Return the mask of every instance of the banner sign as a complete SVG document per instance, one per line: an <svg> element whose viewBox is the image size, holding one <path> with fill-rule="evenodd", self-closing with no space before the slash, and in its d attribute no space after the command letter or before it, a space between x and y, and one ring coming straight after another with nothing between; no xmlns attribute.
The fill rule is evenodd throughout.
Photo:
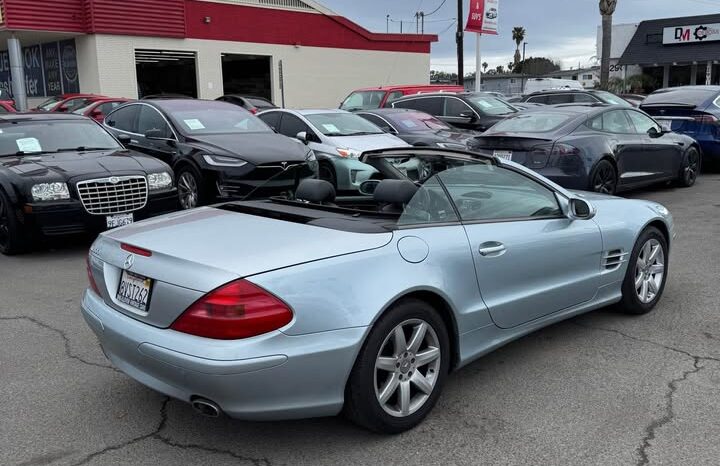
<svg viewBox="0 0 720 466"><path fill-rule="evenodd" d="M682 44L703 42L720 41L720 24L713 24L695 25L663 28L663 44Z"/></svg>
<svg viewBox="0 0 720 466"><path fill-rule="evenodd" d="M64 93L79 93L79 85L76 48L74 38L67 41L47 43L22 48L27 97L45 97L58 95ZM3 50L0 54L0 90L12 96L12 82L8 52Z"/></svg>
<svg viewBox="0 0 720 466"><path fill-rule="evenodd" d="M465 30L469 32L474 32L480 34L485 34L498 35L499 0L471 0L468 21Z"/></svg>

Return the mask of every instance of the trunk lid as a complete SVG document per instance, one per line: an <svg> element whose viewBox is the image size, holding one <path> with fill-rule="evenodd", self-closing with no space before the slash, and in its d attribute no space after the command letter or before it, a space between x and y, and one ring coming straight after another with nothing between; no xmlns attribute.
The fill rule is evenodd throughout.
<svg viewBox="0 0 720 466"><path fill-rule="evenodd" d="M653 117L667 129L680 133L691 135L695 135L703 133L716 133L718 129L718 119L712 114L704 111L692 104L650 104L648 105L641 105L641 109Z"/></svg>
<svg viewBox="0 0 720 466"><path fill-rule="evenodd" d="M544 167L547 162L553 143L553 139L542 137L525 135L521 133L504 133L490 136L478 136L472 144L473 149L485 155L496 155L502 158L509 159L516 163L533 168Z"/></svg>

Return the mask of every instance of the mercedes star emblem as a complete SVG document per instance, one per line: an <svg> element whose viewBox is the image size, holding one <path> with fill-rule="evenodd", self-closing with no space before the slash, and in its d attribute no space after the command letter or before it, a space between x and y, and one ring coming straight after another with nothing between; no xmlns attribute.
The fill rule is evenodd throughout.
<svg viewBox="0 0 720 466"><path fill-rule="evenodd" d="M133 266L134 262L134 256L132 255L128 255L124 262L123 267L126 270L128 270Z"/></svg>

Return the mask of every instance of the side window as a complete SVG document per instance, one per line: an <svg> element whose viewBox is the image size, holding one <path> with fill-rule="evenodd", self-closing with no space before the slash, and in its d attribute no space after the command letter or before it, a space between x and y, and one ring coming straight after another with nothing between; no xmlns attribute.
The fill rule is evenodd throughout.
<svg viewBox="0 0 720 466"><path fill-rule="evenodd" d="M386 101L386 104L390 103L404 96L403 92L401 91L394 91L389 94Z"/></svg>
<svg viewBox="0 0 720 466"><path fill-rule="evenodd" d="M630 123L623 110L616 110L607 112L602 115L603 121L603 129L607 132L619 134L625 134L634 133L634 128L631 128Z"/></svg>
<svg viewBox="0 0 720 466"><path fill-rule="evenodd" d="M458 219L454 209L445 192L441 186L436 175L426 181L411 200L406 206L398 222L399 226L410 225L442 223L457 222Z"/></svg>
<svg viewBox="0 0 720 466"><path fill-rule="evenodd" d="M266 112L257 116L265 123L272 128L279 131L280 127L280 122L282 114L281 112Z"/></svg>
<svg viewBox="0 0 720 466"><path fill-rule="evenodd" d="M572 94L552 94L547 96L547 105L555 105L571 103L573 102L573 98Z"/></svg>
<svg viewBox="0 0 720 466"><path fill-rule="evenodd" d="M172 132L164 119L158 111L151 107L146 105L142 105L140 111L138 121L138 134L144 134L151 130L158 130L162 131L162 137L169 138L173 137Z"/></svg>
<svg viewBox="0 0 720 466"><path fill-rule="evenodd" d="M635 111L626 111L627 114L631 121L634 126L636 133L641 134L647 134L651 128L655 128L658 133L661 132L661 129L656 122L647 116Z"/></svg>
<svg viewBox="0 0 720 466"><path fill-rule="evenodd" d="M377 126L385 132L394 132L394 130L386 121L379 117L375 115L369 114L360 114L361 117L369 121Z"/></svg>
<svg viewBox="0 0 720 466"><path fill-rule="evenodd" d="M407 108L422 111L434 116L441 116L443 112L443 97L417 97L393 103L393 108Z"/></svg>
<svg viewBox="0 0 720 466"><path fill-rule="evenodd" d="M445 105L444 116L449 117L461 117L462 114L466 114L468 113L473 114L473 111L466 103L459 99L455 98L445 98Z"/></svg>
<svg viewBox="0 0 720 466"><path fill-rule="evenodd" d="M280 133L284 135L295 139L298 133L303 132L311 133L310 128L302 120L295 116L290 114L283 114L279 130Z"/></svg>
<svg viewBox="0 0 720 466"><path fill-rule="evenodd" d="M121 105L121 103L119 102L110 102L98 106L95 111L99 111L101 114L106 115L112 111L114 109Z"/></svg>
<svg viewBox="0 0 720 466"><path fill-rule="evenodd" d="M563 215L557 200L552 191L532 179L508 169L485 164L463 166L445 171L438 175L448 190L458 210L463 221L483 221L556 217Z"/></svg>
<svg viewBox="0 0 720 466"><path fill-rule="evenodd" d="M594 118L587 123L587 126L592 129L598 131L603 131L603 116L601 115L599 116Z"/></svg>
<svg viewBox="0 0 720 466"><path fill-rule="evenodd" d="M531 103L546 104L548 103L548 96L534 96L527 99L527 102Z"/></svg>
<svg viewBox="0 0 720 466"><path fill-rule="evenodd" d="M106 117L106 122L108 126L123 131L137 133L137 126L136 126L140 105L131 105L116 110Z"/></svg>
<svg viewBox="0 0 720 466"><path fill-rule="evenodd" d="M577 93L573 95L573 101L577 103L595 103L599 102L599 100L592 96L587 94Z"/></svg>

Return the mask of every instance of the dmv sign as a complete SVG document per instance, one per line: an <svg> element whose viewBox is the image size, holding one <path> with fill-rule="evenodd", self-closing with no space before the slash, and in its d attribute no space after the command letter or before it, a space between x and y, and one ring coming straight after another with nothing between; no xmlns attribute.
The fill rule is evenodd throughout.
<svg viewBox="0 0 720 466"><path fill-rule="evenodd" d="M716 41L720 41L720 24L717 23L713 24L706 24L664 28L663 35L663 44L681 44L705 42Z"/></svg>

